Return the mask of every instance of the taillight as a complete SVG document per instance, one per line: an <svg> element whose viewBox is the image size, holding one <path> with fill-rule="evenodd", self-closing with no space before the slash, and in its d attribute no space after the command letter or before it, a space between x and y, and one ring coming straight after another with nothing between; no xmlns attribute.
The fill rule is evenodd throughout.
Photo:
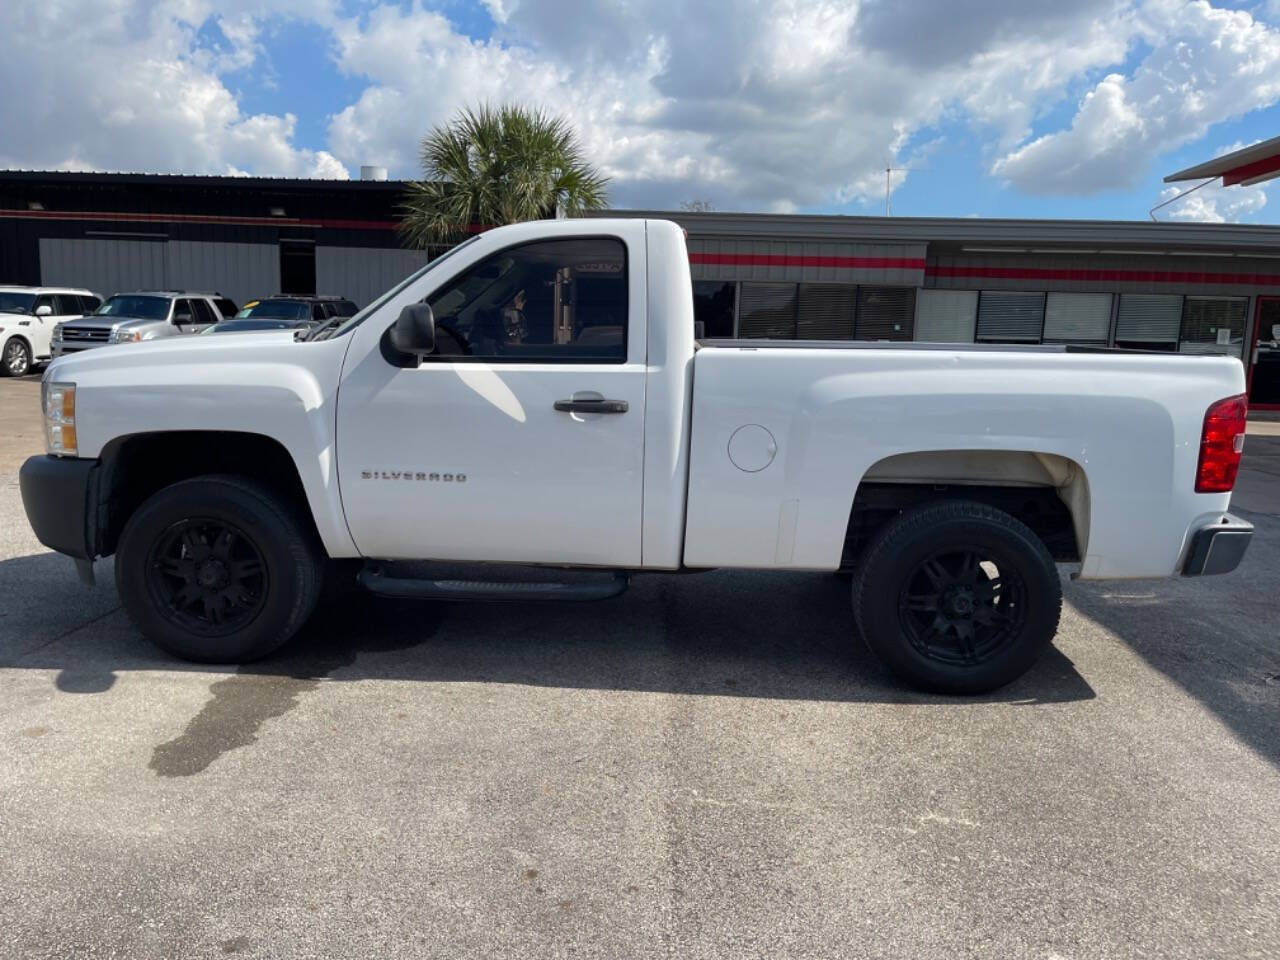
<svg viewBox="0 0 1280 960"><path fill-rule="evenodd" d="M1247 422L1247 397L1242 394L1217 401L1208 408L1204 417L1195 488L1196 492L1209 493L1229 492L1234 488L1242 453Z"/></svg>

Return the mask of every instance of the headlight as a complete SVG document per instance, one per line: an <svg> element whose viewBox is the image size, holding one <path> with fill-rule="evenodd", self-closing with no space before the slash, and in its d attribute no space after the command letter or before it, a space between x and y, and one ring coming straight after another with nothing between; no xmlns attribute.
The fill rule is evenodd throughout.
<svg viewBox="0 0 1280 960"><path fill-rule="evenodd" d="M55 325L53 329L52 336L53 339L61 340L65 323L61 322Z"/></svg>
<svg viewBox="0 0 1280 960"><path fill-rule="evenodd" d="M120 343L139 342L143 338L140 330L124 329L117 328L112 334L110 338L110 343Z"/></svg>
<svg viewBox="0 0 1280 960"><path fill-rule="evenodd" d="M63 382L42 382L42 392L47 452L53 455L74 457L78 455L75 416L76 412L76 384Z"/></svg>

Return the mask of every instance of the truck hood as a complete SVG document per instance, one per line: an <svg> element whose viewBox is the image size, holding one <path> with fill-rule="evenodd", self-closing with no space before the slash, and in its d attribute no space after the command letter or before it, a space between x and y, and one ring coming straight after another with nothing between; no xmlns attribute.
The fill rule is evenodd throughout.
<svg viewBox="0 0 1280 960"><path fill-rule="evenodd" d="M130 371L130 376L159 383L171 381L173 372L189 364L204 366L226 362L281 362L296 345L292 330L224 334L216 336L181 336L114 345L109 349L82 351L55 359L47 370L46 378L78 382L82 378L96 379L100 376L113 380L123 371Z"/></svg>

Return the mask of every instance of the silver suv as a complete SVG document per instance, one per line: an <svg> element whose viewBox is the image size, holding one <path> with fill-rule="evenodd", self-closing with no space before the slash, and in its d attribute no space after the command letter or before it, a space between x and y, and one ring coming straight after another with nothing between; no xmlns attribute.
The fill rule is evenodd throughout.
<svg viewBox="0 0 1280 960"><path fill-rule="evenodd" d="M169 291L139 291L130 293L117 293L106 300L94 313L79 320L60 324L55 328L52 343L52 355L56 357L110 344L129 343L200 332L215 323L236 314L235 302L215 292Z"/></svg>

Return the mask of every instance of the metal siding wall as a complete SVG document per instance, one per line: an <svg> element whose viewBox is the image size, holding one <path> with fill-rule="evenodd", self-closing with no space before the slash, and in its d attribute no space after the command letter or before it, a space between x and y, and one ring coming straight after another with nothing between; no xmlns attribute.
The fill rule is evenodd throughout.
<svg viewBox="0 0 1280 960"><path fill-rule="evenodd" d="M1017 255L957 253L930 256L924 285L928 288L1097 293L1165 294L1247 296L1261 288L1280 293L1280 284L1268 288L1267 279L1280 274L1280 261L1259 258L1158 255ZM988 271L1031 272L1023 276L1003 277L984 275ZM1098 275L1099 271L1125 273L1124 279ZM1053 276L1036 276L1034 273L1052 270ZM1225 281L1213 280L1213 275L1226 275Z"/></svg>
<svg viewBox="0 0 1280 960"><path fill-rule="evenodd" d="M218 291L242 306L246 301L277 293L280 287L279 252L277 244L187 241L170 240L167 246L169 284L181 289Z"/></svg>
<svg viewBox="0 0 1280 960"><path fill-rule="evenodd" d="M807 240L763 240L747 238L690 237L688 241L692 275L694 280L740 280L764 282L826 282L920 287L924 281L923 265L927 246L922 243L866 243ZM850 258L917 261L922 266L846 266L824 265L820 258ZM790 258L790 262L750 262L751 258ZM699 262L704 258L724 258L727 262Z"/></svg>
<svg viewBox="0 0 1280 960"><path fill-rule="evenodd" d="M428 260L427 252L415 250L319 246L316 250L317 293L346 296L362 308L423 266Z"/></svg>
<svg viewBox="0 0 1280 960"><path fill-rule="evenodd" d="M42 282L46 285L61 285L85 287L106 296L118 292L142 289L163 289L169 286L166 251L167 243L163 240L77 239L41 238L39 242Z"/></svg>

